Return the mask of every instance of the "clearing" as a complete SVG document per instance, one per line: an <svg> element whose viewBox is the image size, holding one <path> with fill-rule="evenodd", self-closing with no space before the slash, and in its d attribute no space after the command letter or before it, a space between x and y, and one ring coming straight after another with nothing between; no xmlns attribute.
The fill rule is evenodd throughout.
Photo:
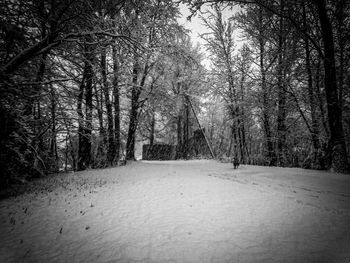
<svg viewBox="0 0 350 263"><path fill-rule="evenodd" d="M350 262L350 176L295 168L280 168L249 166L241 166L235 171L231 165L207 160L193 161L136 162L123 167L59 175L38 181L32 191L17 197L0 201L0 262L199 262L341 262Z"/></svg>

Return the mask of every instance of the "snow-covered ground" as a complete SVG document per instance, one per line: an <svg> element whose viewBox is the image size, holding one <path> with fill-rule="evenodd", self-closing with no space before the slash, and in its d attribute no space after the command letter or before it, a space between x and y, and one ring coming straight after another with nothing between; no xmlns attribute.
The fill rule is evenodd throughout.
<svg viewBox="0 0 350 263"><path fill-rule="evenodd" d="M224 164L213 161L167 161L163 162L139 162L119 168L89 171L56 176L37 182L35 190L18 197L0 201L0 262L187 262L342 262L350 262L350 176L292 168L280 168L243 166L234 171L231 164Z"/></svg>

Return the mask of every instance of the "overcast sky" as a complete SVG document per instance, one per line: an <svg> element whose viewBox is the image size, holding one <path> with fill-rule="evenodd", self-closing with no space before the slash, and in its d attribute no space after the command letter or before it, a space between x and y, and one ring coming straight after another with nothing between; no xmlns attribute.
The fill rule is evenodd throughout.
<svg viewBox="0 0 350 263"><path fill-rule="evenodd" d="M204 33L208 33L208 30L201 20L199 12L196 16L192 17L190 21L186 19L190 14L190 12L187 6L188 5L181 4L179 5L182 16L182 17L178 18L179 23L189 30L191 30L190 34L189 34L191 38L194 45L195 47L198 43L199 44L201 48L201 50L204 54L206 51L204 44L205 46L205 40L201 39L199 35ZM238 7L234 7L233 10L228 9L228 8L223 12L223 16L224 18L228 18L239 9ZM205 66L209 67L209 60L205 59L204 62ZM234 40L239 46L239 36L236 36ZM212 9L208 5L203 8L203 10L208 10Z"/></svg>
<svg viewBox="0 0 350 263"><path fill-rule="evenodd" d="M186 28L191 30L190 36L194 44L199 43L204 45L204 41L199 37L199 34L204 34L202 33L208 32L207 28L203 25L201 19L199 18L199 14L198 14L190 19L192 20L187 20L187 18L190 14L190 12L187 6L183 4L180 4L180 11L182 15L182 17L178 19L180 23L181 24L185 26Z"/></svg>

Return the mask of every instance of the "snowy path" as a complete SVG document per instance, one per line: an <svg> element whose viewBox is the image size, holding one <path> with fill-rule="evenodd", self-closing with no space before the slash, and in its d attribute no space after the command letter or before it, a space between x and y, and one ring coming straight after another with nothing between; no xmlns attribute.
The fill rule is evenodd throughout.
<svg viewBox="0 0 350 263"><path fill-rule="evenodd" d="M231 164L223 164L212 161L170 161L166 162L139 162L120 168L96 170L49 178L34 192L0 202L0 262L187 262L350 262L350 176L298 169L245 166L233 171Z"/></svg>

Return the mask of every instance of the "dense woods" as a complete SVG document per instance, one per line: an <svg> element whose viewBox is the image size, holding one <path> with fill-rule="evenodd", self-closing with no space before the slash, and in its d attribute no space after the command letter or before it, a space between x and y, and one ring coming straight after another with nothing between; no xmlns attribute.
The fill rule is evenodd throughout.
<svg viewBox="0 0 350 263"><path fill-rule="evenodd" d="M53 0L23 1L3 0L0 5L0 164L2 186L60 171L79 170L119 165L120 160L133 160L140 157L142 144L169 144L176 147L175 159L196 157L189 149L196 130L205 131L205 137L216 158L226 159L235 156L243 163L278 166L293 166L317 169L332 169L337 172L347 172L350 147L350 5L348 1L301 0L291 1L206 1L185 1L194 13L200 16L208 31L200 37L206 42L205 47L194 46L187 32L178 22L180 4L175 1L153 0L101 0L97 1L67 0ZM240 12L233 12L235 4L240 4ZM211 61L210 66L204 66L204 57Z"/></svg>
<svg viewBox="0 0 350 263"><path fill-rule="evenodd" d="M337 172L348 172L348 157L350 138L349 115L349 50L349 1L343 1L245 1L187 1L191 6L193 12L201 13L207 2L211 4L213 11L203 12L203 21L211 33L203 35L213 59L213 67L211 71L215 98L227 106L219 115L216 108L211 109L213 115L208 115L207 120L211 125L212 133L217 136L212 140L220 153L224 152L231 156L231 150L245 162L257 164L285 166L295 166L318 169L331 169ZM246 43L235 50L235 33L238 29ZM238 3L242 10L227 16L227 9L232 10ZM226 118L221 118L221 113L226 114ZM227 148L222 148L225 140Z"/></svg>

